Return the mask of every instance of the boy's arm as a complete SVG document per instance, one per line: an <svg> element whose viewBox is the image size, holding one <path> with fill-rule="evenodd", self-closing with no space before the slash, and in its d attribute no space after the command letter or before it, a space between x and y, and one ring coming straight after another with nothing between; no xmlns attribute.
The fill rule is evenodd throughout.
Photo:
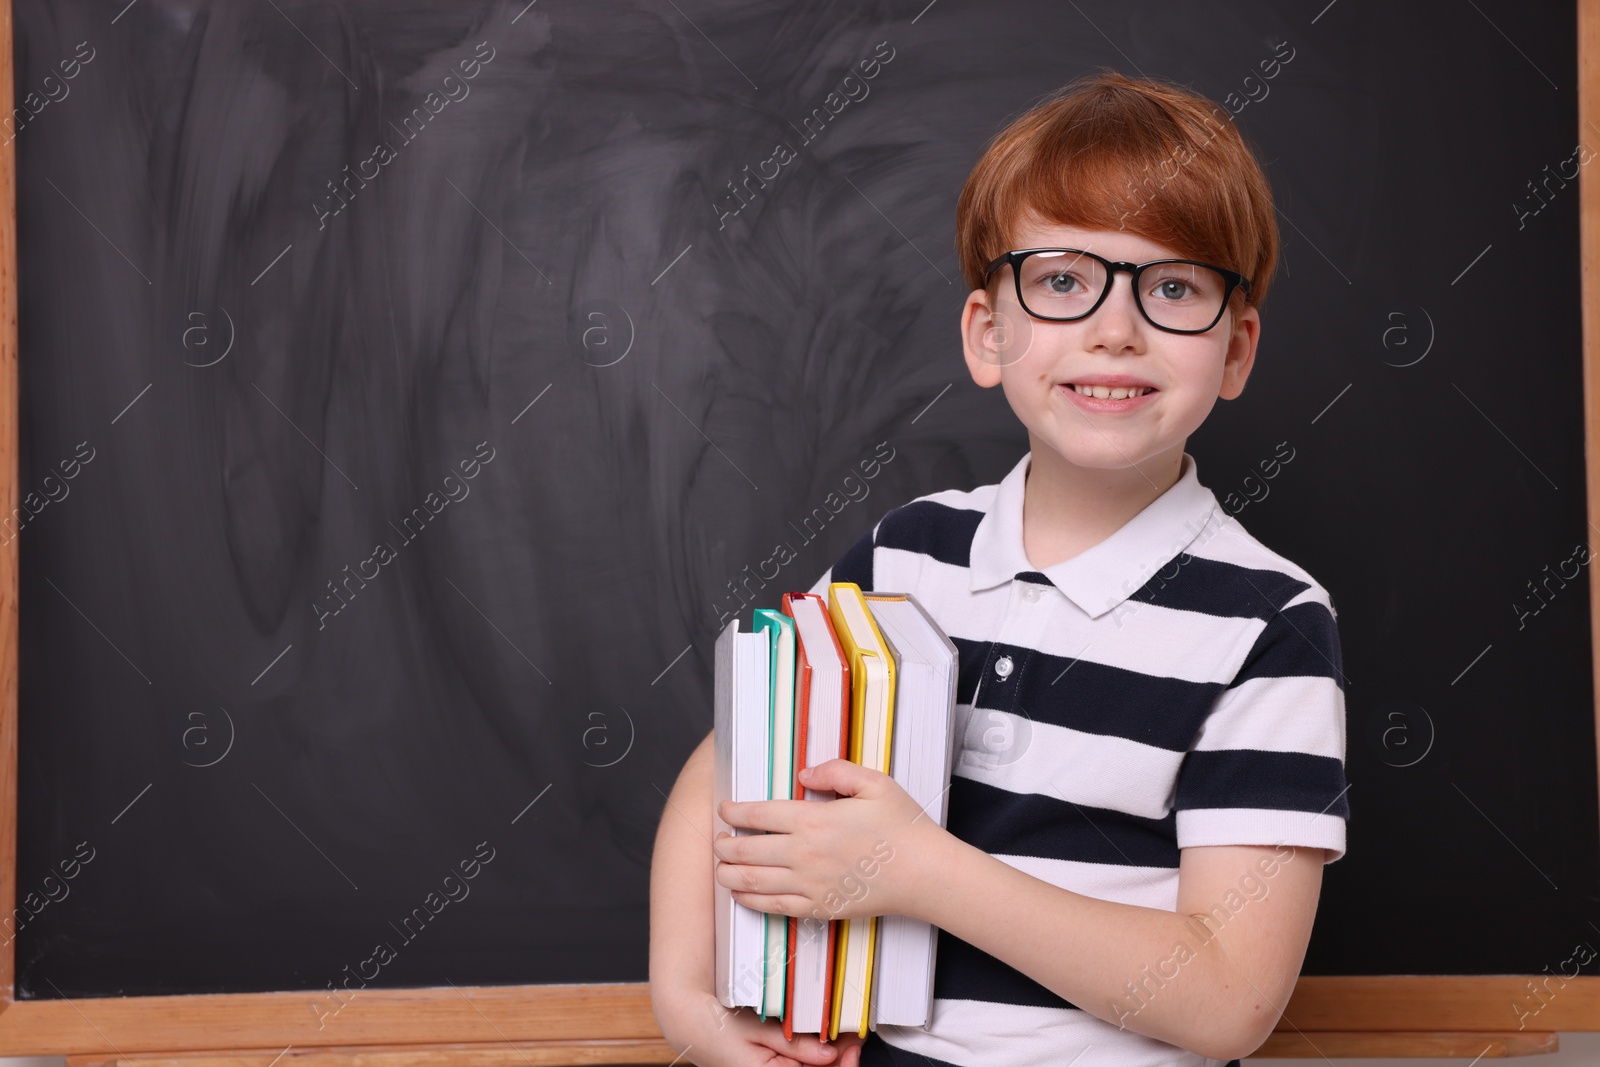
<svg viewBox="0 0 1600 1067"><path fill-rule="evenodd" d="M859 1067L860 1038L847 1034L829 1045L816 1034L798 1033L786 1040L776 1019L759 1020L747 1009L729 1010L719 1002L715 994L714 939L714 793L713 732L690 754L667 801L657 833L650 876L649 984L653 1011L667 1041L687 1063L803 1067L808 1064Z"/></svg>
<svg viewBox="0 0 1600 1067"><path fill-rule="evenodd" d="M930 880L917 915L1029 976L1082 1009L1113 1024L1219 1060L1243 1058L1259 1047L1273 1028L1295 984L1306 951L1320 890L1324 855L1322 848L1247 846L1190 847L1180 850L1180 892L1175 912L1107 901L1062 889L1023 872L954 836L944 835L942 854L931 858L940 877ZM1241 882L1267 886L1262 896L1239 903Z"/></svg>
<svg viewBox="0 0 1600 1067"><path fill-rule="evenodd" d="M665 1034L676 1013L714 996L713 867L713 735L709 733L688 758L666 803L655 842L650 877L649 981L653 1007Z"/></svg>

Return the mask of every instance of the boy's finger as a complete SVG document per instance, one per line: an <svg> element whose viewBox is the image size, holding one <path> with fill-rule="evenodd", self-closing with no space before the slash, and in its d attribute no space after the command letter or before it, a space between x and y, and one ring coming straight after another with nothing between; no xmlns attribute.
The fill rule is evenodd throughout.
<svg viewBox="0 0 1600 1067"><path fill-rule="evenodd" d="M764 1025L758 1039L775 1052L796 1059L802 1064L822 1064L831 1065L837 1062L836 1048L820 1041L817 1035L799 1034L792 1040L786 1039L778 1026L768 1027Z"/></svg>
<svg viewBox="0 0 1600 1067"><path fill-rule="evenodd" d="M861 1055L861 1048L866 1040L855 1033L841 1034L835 1043L840 1050L838 1067L859 1067Z"/></svg>

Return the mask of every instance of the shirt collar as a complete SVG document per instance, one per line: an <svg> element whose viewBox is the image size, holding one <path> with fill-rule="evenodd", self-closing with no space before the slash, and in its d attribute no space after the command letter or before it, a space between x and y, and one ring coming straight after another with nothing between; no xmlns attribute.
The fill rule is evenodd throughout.
<svg viewBox="0 0 1600 1067"><path fill-rule="evenodd" d="M976 528L969 555L970 589L975 592L998 585L1025 573L1040 573L1090 617L1097 618L1123 602L1194 541L1219 507L1212 492L1198 482L1196 461L1185 451L1177 482L1102 542L1069 559L1039 571L1029 562L1023 544L1022 523L1025 482L1031 461L1031 451L1023 456L998 486L990 506Z"/></svg>

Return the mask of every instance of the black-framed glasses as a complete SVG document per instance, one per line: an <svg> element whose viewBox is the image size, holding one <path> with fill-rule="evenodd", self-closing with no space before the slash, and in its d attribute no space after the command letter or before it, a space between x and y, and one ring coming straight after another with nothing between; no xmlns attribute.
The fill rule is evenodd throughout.
<svg viewBox="0 0 1600 1067"><path fill-rule="evenodd" d="M1063 248L1038 248L1009 251L989 264L983 277L986 285L993 272L1010 263L1020 305L1033 317L1047 321L1067 322L1084 319L1098 309L1109 294L1116 272L1130 272L1136 305L1147 322L1164 331L1183 334L1203 333L1217 324L1235 289L1249 293L1249 282L1242 274L1213 264L1183 259L1161 259L1139 264L1109 260L1086 250Z"/></svg>

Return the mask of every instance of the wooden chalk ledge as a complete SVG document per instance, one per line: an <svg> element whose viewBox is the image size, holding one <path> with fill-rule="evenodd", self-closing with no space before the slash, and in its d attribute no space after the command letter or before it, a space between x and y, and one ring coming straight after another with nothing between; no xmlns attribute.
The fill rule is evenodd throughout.
<svg viewBox="0 0 1600 1067"><path fill-rule="evenodd" d="M418 1045L374 1045L346 1048L262 1049L139 1053L127 1055L86 1054L67 1056L66 1067L534 1067L664 1065L680 1060L664 1041L624 1041L560 1042L519 1041L476 1044ZM1497 1058L1558 1052L1557 1032L1300 1032L1275 1031L1252 1058L1337 1058L1418 1057Z"/></svg>

